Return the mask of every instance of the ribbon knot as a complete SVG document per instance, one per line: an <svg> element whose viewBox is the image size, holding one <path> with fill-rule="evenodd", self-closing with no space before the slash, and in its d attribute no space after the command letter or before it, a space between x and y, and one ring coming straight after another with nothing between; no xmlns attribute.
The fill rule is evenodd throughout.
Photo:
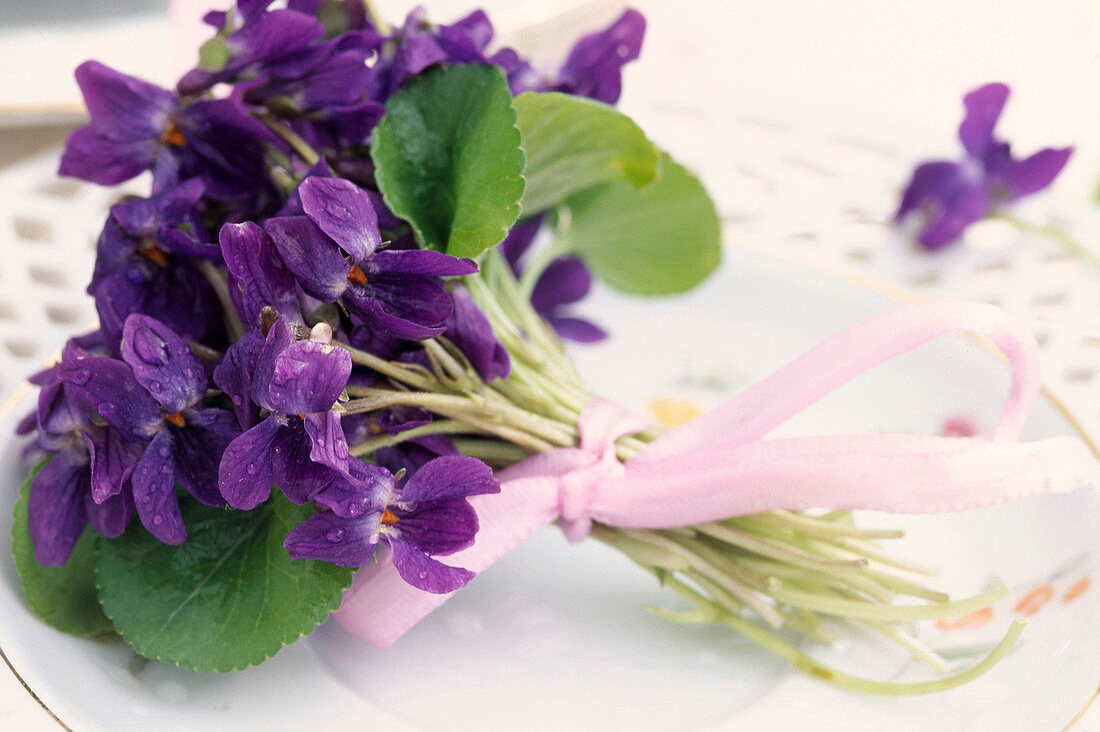
<svg viewBox="0 0 1100 732"><path fill-rule="evenodd" d="M591 508L601 486L625 474L626 468L617 457L615 443L620 437L642 431L649 426L649 422L626 410L618 404L605 399L595 399L584 410L585 418L579 422L580 441L577 467L570 469L558 478L558 497L559 525L570 542L581 542L587 535L592 525Z"/></svg>
<svg viewBox="0 0 1100 732"><path fill-rule="evenodd" d="M596 399L584 409L578 422L580 445L536 455L497 474L502 492L470 498L481 523L474 546L448 557L448 562L479 573L541 528L558 520L570 541L583 539L594 521L614 527L656 529L698 525L735 516L780 509L869 509L899 513L931 513L978 507L1038 493L1070 490L1090 481L1100 486L1100 466L1082 440L1064 435L1027 443L1015 442L1039 391L1038 347L1032 335L1007 314L991 306L949 301L935 301L910 305L866 320L838 333L712 411L661 436L624 463L616 459L615 442L619 437L644 430L648 423L608 400ZM1006 355L1011 371L1011 384L1000 417L988 435L972 438L895 434L834 435L764 439L768 433L851 378L942 334L965 330L987 337ZM405 583L385 556L360 570L335 617L348 631L378 646L388 646L450 596L429 594Z"/></svg>

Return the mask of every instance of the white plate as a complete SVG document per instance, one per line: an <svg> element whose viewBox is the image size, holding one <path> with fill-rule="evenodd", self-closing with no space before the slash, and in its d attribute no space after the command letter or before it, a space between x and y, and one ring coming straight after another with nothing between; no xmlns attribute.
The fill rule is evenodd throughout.
<svg viewBox="0 0 1100 732"><path fill-rule="evenodd" d="M594 541L571 547L554 528L545 531L501 561L389 650L371 649L331 623L259 667L230 675L198 675L156 662L140 663L123 644L67 637L42 624L24 606L9 555L0 557L0 645L11 665L56 718L75 729L322 728L351 725L402 729L568 728L683 729L716 727L828 729L1061 729L1084 707L1100 679L1100 588L1092 586L1071 602L1062 601L1070 587L1096 575L1100 509L1094 490L949 516L913 518L865 515L864 524L901 526L910 533L897 545L899 554L944 568L934 585L960 595L977 591L996 578L1010 583L1015 593L995 606L992 623L980 630L938 630L932 623L917 628L936 649L982 644L1004 630L1022 596L1048 584L1054 597L1031 618L1022 640L1007 659L979 681L951 692L915 699L874 698L844 692L804 677L722 629L678 627L647 614L646 604L676 604L630 563ZM597 390L643 411L658 396L710 404L843 326L893 305L885 297L853 283L756 254L732 251L724 270L691 298L641 302L601 293L586 308L617 334L611 342L578 352L579 365ZM935 432L947 417L961 413L986 426L996 415L1008 380L1002 364L964 337L950 337L924 347L848 385L799 418L790 430L824 432L875 430ZM867 638L846 637L837 649L810 649L825 660L864 674L889 677L909 665L901 653ZM4 436L0 485L9 504L23 476L11 427L32 403L26 396L0 423ZM1028 438L1074 431L1053 403L1042 401L1028 426ZM43 710L39 722L54 724Z"/></svg>

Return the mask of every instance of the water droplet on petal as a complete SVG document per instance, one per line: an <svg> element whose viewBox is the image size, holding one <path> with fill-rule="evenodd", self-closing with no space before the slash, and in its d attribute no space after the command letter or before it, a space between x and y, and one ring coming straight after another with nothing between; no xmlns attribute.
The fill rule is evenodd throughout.
<svg viewBox="0 0 1100 732"><path fill-rule="evenodd" d="M426 571L422 571L418 573L418 577L421 579L425 579L427 577L427 573Z"/></svg>
<svg viewBox="0 0 1100 732"><path fill-rule="evenodd" d="M325 444L325 439L322 437L318 437L316 441L318 447L324 448Z"/></svg>
<svg viewBox="0 0 1100 732"><path fill-rule="evenodd" d="M150 391L154 393L160 393L163 389L161 383L154 381L150 381L147 386Z"/></svg>
<svg viewBox="0 0 1100 732"><path fill-rule="evenodd" d="M159 456L167 458L171 453L170 448L166 445L161 445L158 449Z"/></svg>
<svg viewBox="0 0 1100 732"><path fill-rule="evenodd" d="M69 375L69 381L70 381L77 385L82 385L87 383L91 377L91 372L87 369L82 368L82 369L77 370Z"/></svg>
<svg viewBox="0 0 1100 732"><path fill-rule="evenodd" d="M338 440L334 446L334 450L337 457L341 459L347 459L350 455L349 449L347 443L342 440Z"/></svg>
<svg viewBox="0 0 1100 732"><path fill-rule="evenodd" d="M346 531L342 528L336 527L328 530L326 537L331 543L339 543L344 537Z"/></svg>
<svg viewBox="0 0 1100 732"><path fill-rule="evenodd" d="M258 473L259 467L255 463L251 463L247 466L246 470L249 475L254 475Z"/></svg>
<svg viewBox="0 0 1100 732"><path fill-rule="evenodd" d="M238 407L242 406L243 402L242 396L237 395L233 395L232 400L233 404Z"/></svg>
<svg viewBox="0 0 1100 732"><path fill-rule="evenodd" d="M158 515L154 515L153 520L154 525L159 526L164 523L164 519L162 515L156 514Z"/></svg>

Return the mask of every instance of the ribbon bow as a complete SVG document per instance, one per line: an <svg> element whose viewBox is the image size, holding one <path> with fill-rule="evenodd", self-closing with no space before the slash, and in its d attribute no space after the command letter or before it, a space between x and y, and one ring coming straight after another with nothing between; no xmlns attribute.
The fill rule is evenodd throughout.
<svg viewBox="0 0 1100 732"><path fill-rule="evenodd" d="M646 428L647 422L608 400L596 399L579 415L580 446L558 449L532 457L499 473L501 493L470 498L481 526L474 546L448 557L453 563L479 573L541 528L557 520L571 541L583 539L593 521L624 528L666 528L692 525L769 510L814 508L871 509L898 513L935 513L977 507L1037 494L1069 490L1089 481L1100 485L1100 466L1080 439L1063 435L1028 443L1015 442L1039 391L1038 347L1032 335L996 307L952 301L935 301L910 305L866 320L838 333L707 414L661 436L624 463L615 458L615 440ZM1009 393L997 423L988 435L973 437L879 434L798 437L762 440L767 433L858 374L938 336L955 331L971 331L989 338L1007 357L1012 373ZM401 581L389 556L380 554L379 561L360 570L335 617L346 630L377 646L387 647L450 596L426 593Z"/></svg>

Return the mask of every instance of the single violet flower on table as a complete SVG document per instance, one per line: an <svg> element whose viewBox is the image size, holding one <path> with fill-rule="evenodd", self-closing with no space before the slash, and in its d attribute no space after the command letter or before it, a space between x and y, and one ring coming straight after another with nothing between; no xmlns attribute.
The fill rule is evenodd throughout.
<svg viewBox="0 0 1100 732"><path fill-rule="evenodd" d="M392 551L395 568L404 580L414 587L431 593L447 593L465 586L475 574L468 570L444 564L433 557L452 554L472 545L478 529L477 514L467 500L470 496L500 492L500 486L484 463L467 456L442 456L424 464L400 486L386 469L356 460L352 462L350 475L338 479L314 496L315 501L328 509L311 517L290 532L284 543L292 558L311 558L350 567L362 566L373 557L380 542L386 542Z"/></svg>
<svg viewBox="0 0 1100 732"><path fill-rule="evenodd" d="M1041 191L1051 184L1069 160L1074 148L1045 148L1023 159L1014 158L1008 143L994 136L994 129L1009 95L1009 88L1003 83L990 83L970 92L963 98L966 114L959 128L959 137L966 153L962 161L932 161L918 165L904 192L894 220L901 222L911 216L923 217L917 241L929 250L939 249L957 240L968 226L989 216L1022 197Z"/></svg>

